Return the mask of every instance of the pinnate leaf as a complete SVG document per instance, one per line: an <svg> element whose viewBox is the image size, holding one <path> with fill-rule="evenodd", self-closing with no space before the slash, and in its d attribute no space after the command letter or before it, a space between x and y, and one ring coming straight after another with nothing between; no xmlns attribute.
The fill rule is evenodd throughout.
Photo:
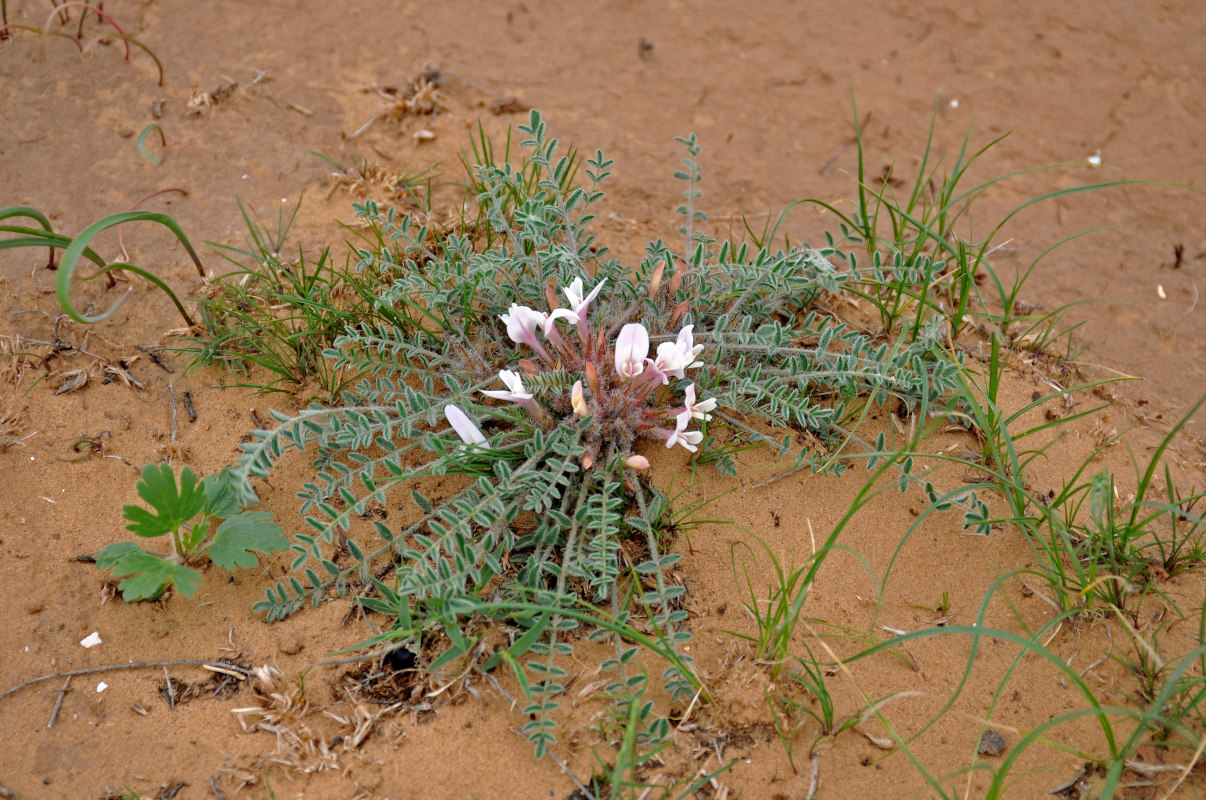
<svg viewBox="0 0 1206 800"><path fill-rule="evenodd" d="M194 569L173 562L155 554L146 552L135 542L123 542L110 545L96 555L97 564L101 569L110 569L115 577L128 576L118 584L125 602L133 602L158 598L170 585L182 595L188 597L194 594L200 583L201 573Z"/></svg>
<svg viewBox="0 0 1206 800"><path fill-rule="evenodd" d="M271 513L261 512L241 512L224 521L218 528L209 544L209 555L214 564L231 572L240 567L248 568L256 565L257 557L252 551L268 554L287 550L290 542L282 535L282 528L273 522Z"/></svg>
<svg viewBox="0 0 1206 800"><path fill-rule="evenodd" d="M126 528L139 536L154 537L177 531L183 523L187 522L203 510L207 497L195 473L186 467L182 470L179 487L172 469L166 464L148 464L143 468L142 477L136 488L140 497L154 509L154 514L138 506L128 505L123 507L124 516L130 523Z"/></svg>

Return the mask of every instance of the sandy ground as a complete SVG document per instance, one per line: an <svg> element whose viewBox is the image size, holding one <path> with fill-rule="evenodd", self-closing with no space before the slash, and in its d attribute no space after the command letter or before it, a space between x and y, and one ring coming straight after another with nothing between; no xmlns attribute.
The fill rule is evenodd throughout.
<svg viewBox="0 0 1206 800"><path fill-rule="evenodd" d="M195 240L238 245L244 236L236 198L267 221L305 197L293 247L342 246L352 198L334 187L321 153L345 164L358 157L407 173L435 164L447 181L459 180L458 153L480 121L494 137L526 118L515 107L539 107L556 136L617 161L597 233L623 259L636 262L647 239L675 236L677 136L694 130L704 148L704 206L724 231L746 215L754 224L804 196L839 202L855 195L852 99L863 128L869 170L913 180L932 117L936 146L952 154L969 131L974 149L1009 132L972 170L971 182L1054 163L1068 166L1025 174L986 193L976 208L985 225L1040 192L1094 182L1139 180L1205 186L1206 18L1196 2L869 2L842 9L820 2L606 4L589 12L570 2L324 4L294 0L255 3L110 0L104 10L162 60L165 79L137 47L127 64L113 39L81 57L71 42L18 30L0 45L0 206L34 205L69 233L161 189L181 188L146 205L172 214ZM0 701L0 783L20 798L104 797L127 788L147 797L567 798L575 787L565 772L512 732L524 722L491 685L477 678L430 698L393 686L404 707L376 717L360 667L308 667L372 633L335 603L268 627L249 611L282 564L234 575L209 572L197 597L133 606L107 600L104 574L75 558L127 537L121 518L141 465L164 457L208 473L231 461L255 414L309 400L219 388L233 378L216 370L166 373L135 347L163 344L178 322L168 301L142 285L118 315L90 329L54 321L53 279L40 252L0 250L0 416L21 444L0 450L0 691L41 674L121 663L220 658L281 669L284 688L303 680L310 709L290 708L290 738L243 731L232 709L254 704L248 687L192 667L135 669L40 683ZM1046 310L1070 303L1085 369L1140 377L1109 390L1117 404L1055 446L1034 477L1055 487L1105 433L1128 428L1138 456L1206 389L1206 313L1198 301L1206 260L1205 197L1172 185L1129 185L1061 198L1025 210L1002 232L1001 266L1023 270L1055 241L1097 227L1043 259L1021 298ZM681 542L698 663L718 699L686 720L674 750L641 774L664 783L737 761L698 797L801 798L809 793L808 731L797 740L797 775L774 733L764 699L767 675L730 631L749 631L731 568L732 545L755 533L786 561L801 562L842 517L858 484L800 476L754 491L777 466L764 455L745 460L736 491L717 500L707 513L741 526L703 526ZM883 502L868 509L844 540L867 560L834 560L813 591L808 616L883 636L878 626L915 630L933 621L923 609L949 591L955 623L970 622L995 577L1027 566L1031 552L1015 533L964 537L953 518L935 518L896 555L879 612L870 601L912 519L906 504ZM968 658L967 640L950 638L916 647L910 663L884 656L834 676L835 695L846 714L861 706L860 694L918 693L891 705L892 724L916 731L954 691ZM956 775L975 760L981 720L1016 651L997 641L982 648L960 701L916 743L916 753L962 797L983 793L986 774ZM909 761L850 731L821 748L818 797L923 797L931 794ZM1023 662L993 717L1008 742L1078 701L1043 663ZM444 107L436 116L378 121L352 138L382 108L374 86L402 86L429 63L442 66ZM583 779L608 752L592 729L603 703L585 691L566 716L558 755ZM188 294L201 283L184 255L162 231L130 226L124 237L132 257ZM1054 749L1031 748L1019 763L1010 796L1038 797L1069 780L1084 760ZM1120 637L1101 621L1059 630L1048 646L1083 669ZM986 617L1000 627L1041 626L1050 609L1012 583ZM1172 459L1187 485L1203 486L1203 420L1190 423ZM32 361L11 357L12 336L48 341L57 336L91 352ZM305 474L295 463L263 497L288 530L301 529L289 481ZM1042 365L1014 365L1010 401L1021 404L1051 376ZM817 240L831 219L799 207L784 227L793 239ZM134 140L153 121L164 129L163 165L140 157ZM1092 671L1093 684L1124 698L1132 688L1116 663ZM43 28L49 3L8 4L9 21ZM1191 574L1167 590L1192 610L1202 606L1202 578ZM1060 729L1064 746L1101 752L1091 725ZM104 381L102 366L138 356L128 370L146 389ZM174 411L167 387L194 400L196 423ZM66 370L89 370L83 389L56 394ZM97 457L71 462L82 438L104 444ZM734 483L706 477L695 496L718 496ZM658 459L653 477L667 486L681 462ZM373 717L372 731L353 747L359 712ZM1129 789L1128 797L1162 797L1167 784ZM113 296L94 286L78 294L106 305ZM589 687L595 665L582 662L574 679ZM96 630L104 644L85 650L78 641ZM221 271L224 262L205 247L206 268ZM89 20L83 41L111 30ZM108 258L118 254L114 238L99 240ZM1127 474L1125 451L1109 455ZM1193 777L1180 790L1197 797Z"/></svg>

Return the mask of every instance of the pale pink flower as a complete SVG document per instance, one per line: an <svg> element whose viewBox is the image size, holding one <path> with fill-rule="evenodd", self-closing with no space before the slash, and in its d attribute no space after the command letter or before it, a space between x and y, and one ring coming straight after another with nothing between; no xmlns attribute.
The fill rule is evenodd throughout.
<svg viewBox="0 0 1206 800"><path fill-rule="evenodd" d="M649 347L649 341L648 332L644 326L638 323L629 323L622 328L617 338L615 348L615 365L617 373L626 379L632 379L641 375L645 368L645 362Z"/></svg>
<svg viewBox="0 0 1206 800"><path fill-rule="evenodd" d="M648 470L650 466L648 459L640 455L631 455L623 461L624 466L628 468L640 471Z"/></svg>
<svg viewBox="0 0 1206 800"><path fill-rule="evenodd" d="M686 325L680 332L677 338L676 346L681 354L684 369L703 367L703 362L697 360L697 356L704 350L704 345L693 345L693 325Z"/></svg>
<svg viewBox="0 0 1206 800"><path fill-rule="evenodd" d="M575 278L568 287L562 289L570 304L570 310L579 317L586 316L589 306L601 291L606 279L601 279L584 299L583 294L583 283L581 278Z"/></svg>
<svg viewBox="0 0 1206 800"><path fill-rule="evenodd" d="M525 306L521 306L513 303L508 313L500 315L500 319L505 323L508 337L517 344L527 344L535 350L550 363L554 361L536 335L536 328L543 329L548 319L548 315Z"/></svg>
<svg viewBox="0 0 1206 800"><path fill-rule="evenodd" d="M563 291L570 305L570 310L563 316L577 325L579 336L583 343L587 343L589 334L587 322L589 306L597 296L605 283L605 279L600 280L590 292L583 298L583 283L581 278L576 278Z"/></svg>
<svg viewBox="0 0 1206 800"><path fill-rule="evenodd" d="M658 345L657 359L648 359L652 381L660 377L664 386L669 383L669 375L680 379L684 377L684 363L681 351L675 343L665 342Z"/></svg>
<svg viewBox="0 0 1206 800"><path fill-rule="evenodd" d="M567 309L559 308L546 315L541 326L543 332L547 340L563 353L570 353L569 349L556 327L556 320L565 319L572 324L579 322L578 315Z"/></svg>
<svg viewBox="0 0 1206 800"><path fill-rule="evenodd" d="M532 394L526 391L520 374L509 370L503 370L499 372L499 377L507 387L507 391L496 390L482 391L485 395L492 398L516 403L522 406L538 419L545 416L544 412L535 401Z"/></svg>
<svg viewBox="0 0 1206 800"><path fill-rule="evenodd" d="M717 402L715 398L707 398L696 403L696 395L694 383L688 385L685 391L685 407L682 411L689 414L692 418L706 421L710 420L712 416L711 412L715 410L717 406Z"/></svg>
<svg viewBox="0 0 1206 800"><path fill-rule="evenodd" d="M449 404L444 407L444 413L446 418L463 442L468 445L485 444L487 441L485 436L461 409L454 405Z"/></svg>
<svg viewBox="0 0 1206 800"><path fill-rule="evenodd" d="M690 413L682 412L676 416L676 429L672 431L664 428L653 428L653 432L666 439L666 448L672 448L676 443L692 452L698 451L698 445L702 442L703 434L697 431L687 432L686 428L692 418Z"/></svg>

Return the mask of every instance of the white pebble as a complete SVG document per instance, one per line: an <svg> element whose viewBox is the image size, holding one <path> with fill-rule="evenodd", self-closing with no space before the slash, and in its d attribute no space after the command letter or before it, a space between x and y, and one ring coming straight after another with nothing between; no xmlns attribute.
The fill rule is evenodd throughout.
<svg viewBox="0 0 1206 800"><path fill-rule="evenodd" d="M1159 298L1163 300L1167 299L1167 295L1162 285L1157 284L1157 294Z"/></svg>
<svg viewBox="0 0 1206 800"><path fill-rule="evenodd" d="M101 644L102 640L98 632L93 632L79 642L85 648L91 648Z"/></svg>
<svg viewBox="0 0 1206 800"><path fill-rule="evenodd" d="M96 692L100 693L103 692L108 688L108 684L104 681L100 681L97 686Z"/></svg>
<svg viewBox="0 0 1206 800"><path fill-rule="evenodd" d="M1087 158L1087 163L1093 167L1099 167L1102 163L1101 151L1098 150Z"/></svg>

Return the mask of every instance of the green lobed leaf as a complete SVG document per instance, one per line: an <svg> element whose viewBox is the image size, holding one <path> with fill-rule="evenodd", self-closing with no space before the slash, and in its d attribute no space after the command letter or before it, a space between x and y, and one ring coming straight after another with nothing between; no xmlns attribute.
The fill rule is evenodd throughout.
<svg viewBox="0 0 1206 800"><path fill-rule="evenodd" d="M173 471L168 464L148 464L143 469L141 478L136 487L140 497L154 509L154 514L138 506L128 505L123 507L124 517L131 522L126 528L139 536L150 537L159 536L179 530L180 526L194 517L204 508L206 496L195 474L187 466L181 471L179 489Z"/></svg>
<svg viewBox="0 0 1206 800"><path fill-rule="evenodd" d="M209 546L209 555L214 564L231 572L240 567L247 568L255 566L258 560L254 552L266 554L288 550L289 541L283 536L281 527L272 521L272 515L267 512L242 512L227 519L218 527Z"/></svg>
<svg viewBox="0 0 1206 800"><path fill-rule="evenodd" d="M123 542L110 545L96 555L96 562L99 568L111 570L115 577L128 576L118 584L124 600L128 602L156 599L171 585L183 596L190 597L194 594L201 580L201 572L173 562L159 555L147 552L135 542Z"/></svg>
<svg viewBox="0 0 1206 800"><path fill-rule="evenodd" d="M223 519L227 519L239 513L243 509L243 504L240 499L239 486L239 479L230 467L226 467L219 471L208 476L201 482L205 493L205 505L204 509L208 514Z"/></svg>

